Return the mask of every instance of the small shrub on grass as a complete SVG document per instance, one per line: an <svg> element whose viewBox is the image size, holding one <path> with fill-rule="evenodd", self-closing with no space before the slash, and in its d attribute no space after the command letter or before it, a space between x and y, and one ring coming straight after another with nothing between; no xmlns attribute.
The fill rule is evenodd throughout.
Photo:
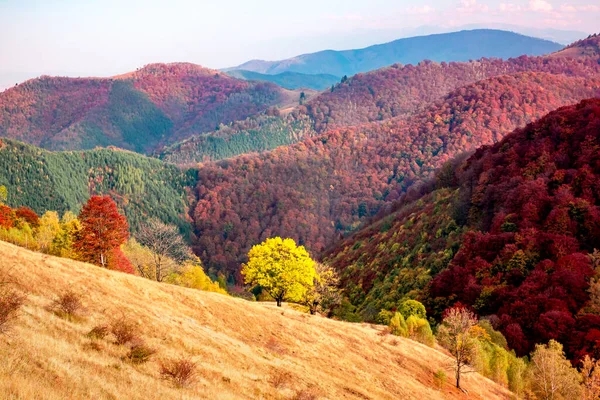
<svg viewBox="0 0 600 400"><path fill-rule="evenodd" d="M434 373L434 383L437 389L439 390L443 389L443 388L446 383L447 377L446 373L442 370L438 370L438 371Z"/></svg>
<svg viewBox="0 0 600 400"><path fill-rule="evenodd" d="M95 341L91 341L91 342L86 343L83 345L83 349L86 350L90 350L94 351L99 352L103 350L103 346L99 343Z"/></svg>
<svg viewBox="0 0 600 400"><path fill-rule="evenodd" d="M192 384L196 377L196 364L188 358L180 358L178 359L169 359L161 361L160 366L160 374L162 378L168 380L178 387L186 387Z"/></svg>
<svg viewBox="0 0 600 400"><path fill-rule="evenodd" d="M81 316L83 312L83 305L81 299L79 295L72 291L67 291L58 297L53 303L51 307L52 311L57 315L63 318L70 319L76 318Z"/></svg>
<svg viewBox="0 0 600 400"><path fill-rule="evenodd" d="M109 327L105 325L98 325L91 329L86 336L91 339L96 340L101 340L105 338L109 333Z"/></svg>
<svg viewBox="0 0 600 400"><path fill-rule="evenodd" d="M25 299L25 296L11 289L0 287L0 334L5 333L7 330L11 321L15 319L19 310L23 304Z"/></svg>
<svg viewBox="0 0 600 400"><path fill-rule="evenodd" d="M132 344L128 353L126 357L128 361L134 364L142 364L148 361L156 352L154 349L148 346L142 341L137 342Z"/></svg>
<svg viewBox="0 0 600 400"><path fill-rule="evenodd" d="M111 333L114 335L116 344L121 345L127 344L137 338L137 327L135 323L131 321L124 317L116 319L111 323L110 328Z"/></svg>
<svg viewBox="0 0 600 400"><path fill-rule="evenodd" d="M390 330L392 334L397 336L408 337L408 328L405 320L402 314L398 312L396 312L390 321L389 326Z"/></svg>

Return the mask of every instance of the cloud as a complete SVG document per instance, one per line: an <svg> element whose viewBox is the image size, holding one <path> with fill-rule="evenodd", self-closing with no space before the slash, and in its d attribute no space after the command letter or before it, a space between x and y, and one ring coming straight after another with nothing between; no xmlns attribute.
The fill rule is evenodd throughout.
<svg viewBox="0 0 600 400"><path fill-rule="evenodd" d="M530 0L529 5L529 10L539 12L550 12L553 10L553 6L551 4L544 0Z"/></svg>
<svg viewBox="0 0 600 400"><path fill-rule="evenodd" d="M482 13L490 11L488 5L478 3L477 0L461 0L459 5L457 8L457 12L465 14Z"/></svg>
<svg viewBox="0 0 600 400"><path fill-rule="evenodd" d="M519 12L523 11L523 8L519 5L518 5L511 3L501 3L499 6L500 11L512 13L513 12Z"/></svg>
<svg viewBox="0 0 600 400"><path fill-rule="evenodd" d="M417 7L410 7L405 10L406 15L407 14L429 14L435 12L435 8L432 7L428 5L423 5L425 6Z"/></svg>
<svg viewBox="0 0 600 400"><path fill-rule="evenodd" d="M568 4L562 4L559 9L563 12L568 12L572 13L577 12L600 12L600 6L596 5L582 5L576 6Z"/></svg>

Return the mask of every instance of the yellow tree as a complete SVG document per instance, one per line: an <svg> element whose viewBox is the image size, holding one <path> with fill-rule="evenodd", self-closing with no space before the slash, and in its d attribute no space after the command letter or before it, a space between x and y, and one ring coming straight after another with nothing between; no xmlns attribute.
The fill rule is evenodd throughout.
<svg viewBox="0 0 600 400"><path fill-rule="evenodd" d="M60 230L56 235L52 243L52 253L61 257L76 258L75 252L72 247L74 237L81 227L81 225L75 214L67 210L64 214L60 222Z"/></svg>
<svg viewBox="0 0 600 400"><path fill-rule="evenodd" d="M0 205L4 204L6 202L8 195L8 193L6 187L2 185L0 185Z"/></svg>
<svg viewBox="0 0 600 400"><path fill-rule="evenodd" d="M554 340L550 340L547 345L541 344L537 344L534 351L531 356L530 371L532 389L538 399L548 400L581 398L580 377L576 369L572 367L571 363L566 357L564 353L562 344Z"/></svg>
<svg viewBox="0 0 600 400"><path fill-rule="evenodd" d="M244 265L241 272L247 284L259 286L275 299L279 308L283 301L300 302L305 296L308 290L313 286L316 275L315 264L303 246L297 246L293 239L269 238L261 244L253 246L248 255L249 262Z"/></svg>
<svg viewBox="0 0 600 400"><path fill-rule="evenodd" d="M36 239L40 247L43 252L51 252L51 246L54 240L60 231L61 230L60 221L57 211L46 211L40 219L39 222L39 226L37 229Z"/></svg>

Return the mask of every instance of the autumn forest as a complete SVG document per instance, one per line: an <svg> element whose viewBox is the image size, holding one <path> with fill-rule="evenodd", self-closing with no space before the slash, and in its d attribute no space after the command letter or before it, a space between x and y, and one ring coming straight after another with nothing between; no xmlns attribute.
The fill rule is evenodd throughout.
<svg viewBox="0 0 600 400"><path fill-rule="evenodd" d="M188 63L150 64L129 73L106 78L76 78L41 76L0 92L0 240L28 250L168 285L266 303L294 312L373 327L383 334L442 351L452 364L449 380L458 399L469 390L464 372L476 372L518 399L599 398L600 386L600 36L592 35L556 51L440 61L422 60L413 64L396 63L348 76L289 71L285 73L215 70ZM193 391L199 383L199 365L186 358L158 359L157 351L138 334L118 345L128 346L124 361L139 366L156 357L162 378L174 388ZM31 294L13 284L14 276L0 264L0 337L20 320ZM70 290L53 303L52 314L72 324L86 320L78 295ZM87 334L101 350L104 337L120 337L114 325L97 325ZM441 368L425 380L443 394L447 375ZM555 378L557 387L551 394L539 382ZM542 364L550 362L558 373L549 377ZM286 354L279 343L269 344L271 352Z"/></svg>

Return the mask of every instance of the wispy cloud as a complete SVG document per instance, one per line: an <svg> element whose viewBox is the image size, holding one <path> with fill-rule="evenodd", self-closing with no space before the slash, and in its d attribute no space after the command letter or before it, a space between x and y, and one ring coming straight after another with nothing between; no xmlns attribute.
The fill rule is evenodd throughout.
<svg viewBox="0 0 600 400"><path fill-rule="evenodd" d="M544 0L530 0L529 5L529 10L537 12L550 12L553 10L553 6L548 2Z"/></svg>
<svg viewBox="0 0 600 400"><path fill-rule="evenodd" d="M436 11L436 9L428 5L422 5L424 6L416 7L409 7L405 9L405 13L411 15L424 14L428 14L432 13Z"/></svg>
<svg viewBox="0 0 600 400"><path fill-rule="evenodd" d="M457 6L457 11L464 14L469 14L487 12L489 11L489 6L485 4L481 4L476 0L461 0L458 7Z"/></svg>
<svg viewBox="0 0 600 400"><path fill-rule="evenodd" d="M587 5L580 5L562 4L559 9L563 12L575 13L576 12L600 12L600 6L596 5L589 4Z"/></svg>

